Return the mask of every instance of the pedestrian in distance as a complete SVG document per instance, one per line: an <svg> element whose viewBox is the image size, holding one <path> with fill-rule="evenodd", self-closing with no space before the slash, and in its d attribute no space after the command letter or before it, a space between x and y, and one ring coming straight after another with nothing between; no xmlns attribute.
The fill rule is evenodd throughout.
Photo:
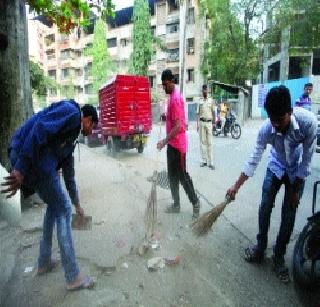
<svg viewBox="0 0 320 307"><path fill-rule="evenodd" d="M301 107L309 111L312 111L312 101L310 97L311 94L313 90L313 84L311 83L306 83L304 86L304 92L295 102L295 106L297 107Z"/></svg>
<svg viewBox="0 0 320 307"><path fill-rule="evenodd" d="M203 162L199 165L202 167L207 166L212 170L216 169L215 168L213 161L212 138L213 140L212 132L212 128L213 122L215 118L215 105L211 97L208 96L208 88L206 84L202 86L202 93L203 97L200 100L197 106L197 131L199 131L200 145L200 151Z"/></svg>
<svg viewBox="0 0 320 307"><path fill-rule="evenodd" d="M194 188L192 180L186 169L186 155L187 149L186 126L186 121L184 107L184 101L174 82L174 77L171 70L167 69L162 72L161 80L163 88L166 94L170 95L168 101L166 119L166 138L157 142L157 149L162 150L167 144L167 167L171 193L174 203L168 206L166 210L167 213L180 213L180 208L179 183L181 183L189 199L193 206L193 218L198 218L200 210L200 203Z"/></svg>
<svg viewBox="0 0 320 307"><path fill-rule="evenodd" d="M92 278L81 273L76 259L71 228L72 202L78 215L85 215L80 203L75 179L74 160L73 154L76 144L76 140L80 132L85 136L92 134L93 125L98 123L98 116L95 108L90 105L85 105L80 109L79 105L73 100L64 100L53 104L29 118L13 135L8 151L12 169L10 174L2 185L7 187L0 192L7 194L8 198L13 196L20 188L25 197L37 192L40 197L47 205L43 226L43 234L40 243L40 249L37 274L41 275L49 272L57 267L58 262L52 258L52 236L55 223L57 230L57 237L60 250L62 266L64 270L67 290L75 290L94 287L94 282ZM59 174L61 168L69 198L62 186Z"/></svg>
<svg viewBox="0 0 320 307"><path fill-rule="evenodd" d="M310 165L315 146L317 121L313 114L301 108L296 108L292 109L289 90L284 86L279 86L273 88L268 92L264 106L269 118L264 123L259 130L255 146L251 155L246 163L242 172L234 185L229 188L227 195L234 199L240 188L247 179L252 176L261 159L262 155L268 144L270 144L271 148L269 160L262 188L262 196L260 205L258 218L259 230L257 237L257 244L249 247L245 250L245 260L252 263L261 263L264 259L267 246L269 225L271 213L274 206L276 196L281 186L284 185L285 191L282 207L281 222L272 257L274 268L276 274L282 282L289 282L290 280L288 268L285 265L285 258L286 248L291 236L295 221L296 213L304 188L305 179L310 173Z"/></svg>

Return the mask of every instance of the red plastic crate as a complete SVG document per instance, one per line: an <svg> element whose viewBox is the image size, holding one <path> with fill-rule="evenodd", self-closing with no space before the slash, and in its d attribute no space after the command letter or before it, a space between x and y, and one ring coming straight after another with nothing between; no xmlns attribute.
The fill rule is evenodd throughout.
<svg viewBox="0 0 320 307"><path fill-rule="evenodd" d="M106 136L110 135L121 136L139 133L148 134L150 133L152 121L151 112L151 98L149 81L147 77L130 75L117 75L116 77L109 80L99 91L99 99L101 123L103 134Z"/></svg>

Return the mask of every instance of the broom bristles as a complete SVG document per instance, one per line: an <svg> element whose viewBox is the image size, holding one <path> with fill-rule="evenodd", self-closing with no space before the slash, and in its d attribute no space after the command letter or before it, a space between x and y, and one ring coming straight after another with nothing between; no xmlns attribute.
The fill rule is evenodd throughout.
<svg viewBox="0 0 320 307"><path fill-rule="evenodd" d="M213 224L221 214L227 205L231 201L229 197L227 197L224 202L223 202L206 213L205 213L194 222L192 226L193 233L198 236L201 236L207 234L212 227Z"/></svg>

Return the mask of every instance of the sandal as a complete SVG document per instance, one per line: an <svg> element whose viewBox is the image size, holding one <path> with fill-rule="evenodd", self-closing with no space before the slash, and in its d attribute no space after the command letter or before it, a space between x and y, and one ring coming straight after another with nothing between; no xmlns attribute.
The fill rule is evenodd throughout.
<svg viewBox="0 0 320 307"><path fill-rule="evenodd" d="M85 289L91 289L95 286L95 282L94 282L93 278L89 277L90 276L85 276L82 280L80 284L76 286L67 286L67 290L70 291L75 291Z"/></svg>
<svg viewBox="0 0 320 307"><path fill-rule="evenodd" d="M245 249L245 254L244 258L247 262L252 263L257 263L259 264L263 262L264 257L264 253L259 250L256 246L251 246Z"/></svg>
<svg viewBox="0 0 320 307"><path fill-rule="evenodd" d="M286 284L290 282L289 269L285 266L284 261L277 261L275 257L273 255L272 258L274 266L274 270L277 276L281 282Z"/></svg>
<svg viewBox="0 0 320 307"><path fill-rule="evenodd" d="M289 271L287 267L283 266L275 266L274 269L275 272L277 277L278 277L281 282L286 284L290 282L290 280Z"/></svg>
<svg viewBox="0 0 320 307"><path fill-rule="evenodd" d="M38 267L36 275L40 276L51 272L57 268L59 266L60 262L61 261L55 260L51 260L50 264L44 267Z"/></svg>

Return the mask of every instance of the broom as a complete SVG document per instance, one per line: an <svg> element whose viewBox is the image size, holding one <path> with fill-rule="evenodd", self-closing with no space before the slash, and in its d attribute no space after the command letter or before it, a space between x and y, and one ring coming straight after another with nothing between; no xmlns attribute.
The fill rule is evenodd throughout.
<svg viewBox="0 0 320 307"><path fill-rule="evenodd" d="M159 242L157 238L157 191L156 187L159 181L159 172L156 170L153 173L152 177L148 178L148 181L151 181L152 183L151 191L148 200L144 218L145 230L145 235L144 239L142 243L138 249L138 252L140 256L144 255L148 250L151 246L159 247ZM157 166L156 167L158 170L159 158L159 154L158 152L156 162ZM160 139L161 135L161 123L160 123L158 139Z"/></svg>
<svg viewBox="0 0 320 307"><path fill-rule="evenodd" d="M206 213L201 216L195 221L193 222L192 226L192 230L195 235L200 236L207 234L212 227L213 224L221 214L225 208L231 201L230 195L226 195L225 200L221 203Z"/></svg>

